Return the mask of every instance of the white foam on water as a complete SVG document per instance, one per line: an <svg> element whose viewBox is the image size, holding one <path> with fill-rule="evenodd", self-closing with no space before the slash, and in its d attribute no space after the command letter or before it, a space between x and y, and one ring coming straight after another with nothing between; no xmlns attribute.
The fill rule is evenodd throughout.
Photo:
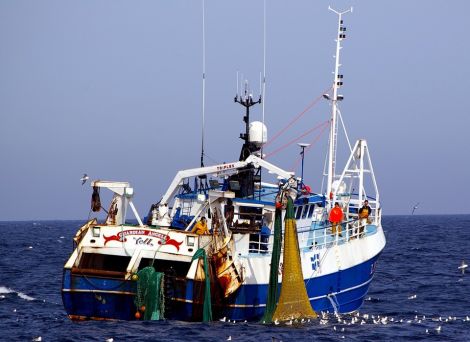
<svg viewBox="0 0 470 342"><path fill-rule="evenodd" d="M36 299L32 297L25 294L21 292L17 292L18 297L22 298L23 299L28 301L32 301Z"/></svg>
<svg viewBox="0 0 470 342"><path fill-rule="evenodd" d="M11 288L3 287L5 286L0 286L0 294L6 294L13 293L16 291L9 289Z"/></svg>
<svg viewBox="0 0 470 342"><path fill-rule="evenodd" d="M25 294L21 292L18 292L12 289L8 288L4 286L0 286L0 294L5 294L16 293L18 297L28 301L32 301L36 299L32 297ZM2 300L4 297L5 296L2 296Z"/></svg>

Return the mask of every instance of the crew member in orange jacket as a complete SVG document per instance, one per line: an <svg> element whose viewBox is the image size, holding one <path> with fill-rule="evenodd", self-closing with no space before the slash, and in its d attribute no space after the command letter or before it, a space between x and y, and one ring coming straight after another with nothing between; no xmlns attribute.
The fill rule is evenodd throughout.
<svg viewBox="0 0 470 342"><path fill-rule="evenodd" d="M343 219L343 212L338 202L336 202L334 208L331 209L329 216L329 221L331 222L332 228L332 232L333 236L334 234L338 233L339 236L343 236L342 235L341 223Z"/></svg>
<svg viewBox="0 0 470 342"><path fill-rule="evenodd" d="M198 235L204 235L209 234L209 231L207 225L206 219L205 217L201 217L201 218L195 225L191 231L191 233L195 233Z"/></svg>

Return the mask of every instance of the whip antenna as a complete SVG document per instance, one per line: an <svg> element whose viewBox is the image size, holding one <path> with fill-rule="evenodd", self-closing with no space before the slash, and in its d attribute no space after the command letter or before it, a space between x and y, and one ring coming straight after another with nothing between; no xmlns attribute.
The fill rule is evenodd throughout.
<svg viewBox="0 0 470 342"><path fill-rule="evenodd" d="M262 83L263 85L261 97L262 97L262 121L264 127L265 119L265 104L266 82L266 0L264 0L263 15L263 81ZM262 154L261 157L262 159Z"/></svg>
<svg viewBox="0 0 470 342"><path fill-rule="evenodd" d="M202 51L202 70L203 68L202 77L202 128L201 149L201 167L204 167L204 139L205 117L205 0L202 0L202 46L203 44Z"/></svg>

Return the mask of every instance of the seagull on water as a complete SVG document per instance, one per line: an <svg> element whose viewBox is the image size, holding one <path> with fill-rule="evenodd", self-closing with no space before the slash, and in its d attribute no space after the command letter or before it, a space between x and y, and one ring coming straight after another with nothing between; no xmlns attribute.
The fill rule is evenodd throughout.
<svg viewBox="0 0 470 342"><path fill-rule="evenodd" d="M468 266L468 263L467 265L463 259L461 264L462 265L457 268L460 269L463 275L464 273L465 275L465 271Z"/></svg>
<svg viewBox="0 0 470 342"><path fill-rule="evenodd" d="M419 205L419 202L417 203L413 206L411 215L413 215L416 209L418 209Z"/></svg>
<svg viewBox="0 0 470 342"><path fill-rule="evenodd" d="M80 181L82 181L82 185L84 185L89 178L89 177L85 172L82 177L81 179L80 177Z"/></svg>

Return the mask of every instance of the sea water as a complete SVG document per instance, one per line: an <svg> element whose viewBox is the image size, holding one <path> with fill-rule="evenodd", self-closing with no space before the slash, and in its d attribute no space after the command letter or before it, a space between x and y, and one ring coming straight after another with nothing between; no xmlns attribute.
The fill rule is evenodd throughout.
<svg viewBox="0 0 470 342"><path fill-rule="evenodd" d="M387 244L379 260L374 278L363 306L357 313L336 317L330 313L315 321L290 326L276 325L263 325L258 323L218 321L207 324L172 321L146 322L111 322L95 321L73 322L68 319L62 305L61 294L61 281L63 265L72 251L72 238L83 221L0 222L0 341L180 341L184 340L201 341L338 341L345 340L362 341L433 340L452 341L470 341L470 271L465 275L458 269L463 259L470 263L470 215L450 216L416 216L384 216L383 221Z"/></svg>

